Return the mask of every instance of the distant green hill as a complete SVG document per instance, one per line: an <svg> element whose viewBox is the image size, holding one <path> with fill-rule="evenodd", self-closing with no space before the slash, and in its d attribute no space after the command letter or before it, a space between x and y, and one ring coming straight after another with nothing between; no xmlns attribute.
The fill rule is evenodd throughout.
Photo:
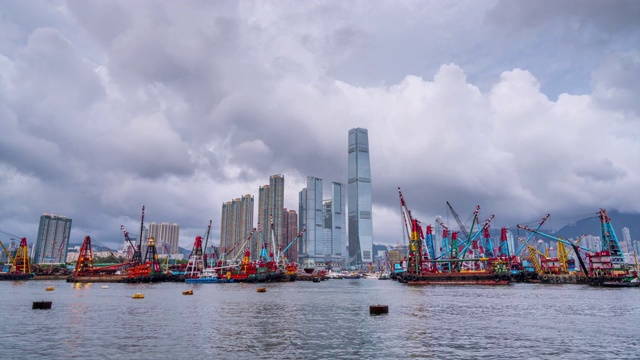
<svg viewBox="0 0 640 360"><path fill-rule="evenodd" d="M576 238L582 235L587 235L600 236L600 220L598 216L578 221L574 224L566 225L559 230L552 234L555 236L565 238ZM633 240L640 240L640 214L626 214L615 211L607 211L611 221L611 223L618 238L621 242L623 240L622 233L622 229L625 227L629 228L632 241Z"/></svg>

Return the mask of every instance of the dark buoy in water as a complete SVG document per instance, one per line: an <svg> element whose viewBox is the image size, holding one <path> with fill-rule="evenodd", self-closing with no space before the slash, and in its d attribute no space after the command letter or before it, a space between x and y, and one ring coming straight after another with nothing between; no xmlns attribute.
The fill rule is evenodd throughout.
<svg viewBox="0 0 640 360"><path fill-rule="evenodd" d="M52 303L51 301L35 301L37 302L33 302L32 309L51 309Z"/></svg>
<svg viewBox="0 0 640 360"><path fill-rule="evenodd" d="M370 305L370 315L375 315L388 314L389 310L387 305Z"/></svg>

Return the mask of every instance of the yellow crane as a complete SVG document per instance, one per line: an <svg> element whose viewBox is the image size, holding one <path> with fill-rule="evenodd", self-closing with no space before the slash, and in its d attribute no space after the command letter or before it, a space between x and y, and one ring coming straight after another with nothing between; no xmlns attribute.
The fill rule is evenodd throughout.
<svg viewBox="0 0 640 360"><path fill-rule="evenodd" d="M0 240L0 245L4 251L7 255L8 262L6 263L10 263L13 264L13 259L10 253L6 248L2 242Z"/></svg>
<svg viewBox="0 0 640 360"><path fill-rule="evenodd" d="M542 268L538 259L538 255L547 257L546 256L545 254L541 252L533 246L528 243L525 239L518 237L519 240L523 242L526 246L529 252L531 257L531 261L533 264L537 274L540 275L544 274Z"/></svg>

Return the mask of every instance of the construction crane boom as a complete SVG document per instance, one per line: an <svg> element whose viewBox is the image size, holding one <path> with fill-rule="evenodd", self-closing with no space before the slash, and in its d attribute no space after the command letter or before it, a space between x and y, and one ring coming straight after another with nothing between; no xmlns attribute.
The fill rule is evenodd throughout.
<svg viewBox="0 0 640 360"><path fill-rule="evenodd" d="M532 232L527 238L525 243L516 250L518 251L515 251L514 256L517 256L522 251L525 246L526 243L532 238L534 233ZM538 225L536 229L536 231L540 229L540 228L546 221L549 218L550 214L546 214L542 219Z"/></svg>
<svg viewBox="0 0 640 360"><path fill-rule="evenodd" d="M409 238L411 233L409 229L409 225L412 221L411 213L410 212L407 208L406 203L402 194L400 187L398 187L399 198L400 200L402 217L403 227L403 246L405 243L405 239L404 235L406 234Z"/></svg>
<svg viewBox="0 0 640 360"><path fill-rule="evenodd" d="M464 258L464 255L469 247L473 242L482 232L490 223L495 216L493 213L488 219L486 219L484 224L472 237L468 239L466 246L463 249L458 255L458 256L462 255Z"/></svg>
<svg viewBox="0 0 640 360"><path fill-rule="evenodd" d="M463 222L461 220L459 216L448 201L446 201L446 203L459 226L460 230L464 236L466 240L469 239L470 234ZM476 208L476 213L475 211L476 216L479 209L479 204Z"/></svg>
<svg viewBox="0 0 640 360"><path fill-rule="evenodd" d="M13 263L13 259L10 253L1 241L0 240L0 245L4 251L7 255L7 258L9 263Z"/></svg>
<svg viewBox="0 0 640 360"><path fill-rule="evenodd" d="M534 233L548 238L553 240L557 242L561 242L564 244L571 245L573 248L574 244L560 237L556 237L537 230L532 229L527 226L518 224L517 227L531 232L532 234ZM584 247L575 245L577 247L585 251L590 252L593 250Z"/></svg>
<svg viewBox="0 0 640 360"><path fill-rule="evenodd" d="M207 252L208 241L212 224L212 220L210 219L206 233L204 247L203 252L203 256L204 268L206 269L208 265L207 266L208 261L207 256L206 250Z"/></svg>

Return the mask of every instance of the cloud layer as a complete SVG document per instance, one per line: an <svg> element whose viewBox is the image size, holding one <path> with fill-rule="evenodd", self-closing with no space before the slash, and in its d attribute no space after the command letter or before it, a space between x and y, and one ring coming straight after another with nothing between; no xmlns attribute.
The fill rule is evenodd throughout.
<svg viewBox="0 0 640 360"><path fill-rule="evenodd" d="M213 218L212 238L218 239L221 203L248 193L255 195L271 174L285 174L285 207L297 209L297 196L308 175L346 183L347 131L355 126L369 128L374 195L374 242L401 242L398 185L414 214L428 224L437 215L447 216L446 200L465 218L480 203L482 218L495 213L494 227L535 220L549 212L562 218L606 208L640 213L640 48L640 5L633 1L588 4L565 1L542 12L540 1L452 3L432 2L160 2L97 1L39 2L4 1L0 26L0 103L0 230L35 240L39 215L48 211L73 218L72 243L89 233L99 244L121 244L120 224L136 229L142 204L147 205L146 221L177 222L181 227L181 246L190 247L194 236L202 233Z"/></svg>

